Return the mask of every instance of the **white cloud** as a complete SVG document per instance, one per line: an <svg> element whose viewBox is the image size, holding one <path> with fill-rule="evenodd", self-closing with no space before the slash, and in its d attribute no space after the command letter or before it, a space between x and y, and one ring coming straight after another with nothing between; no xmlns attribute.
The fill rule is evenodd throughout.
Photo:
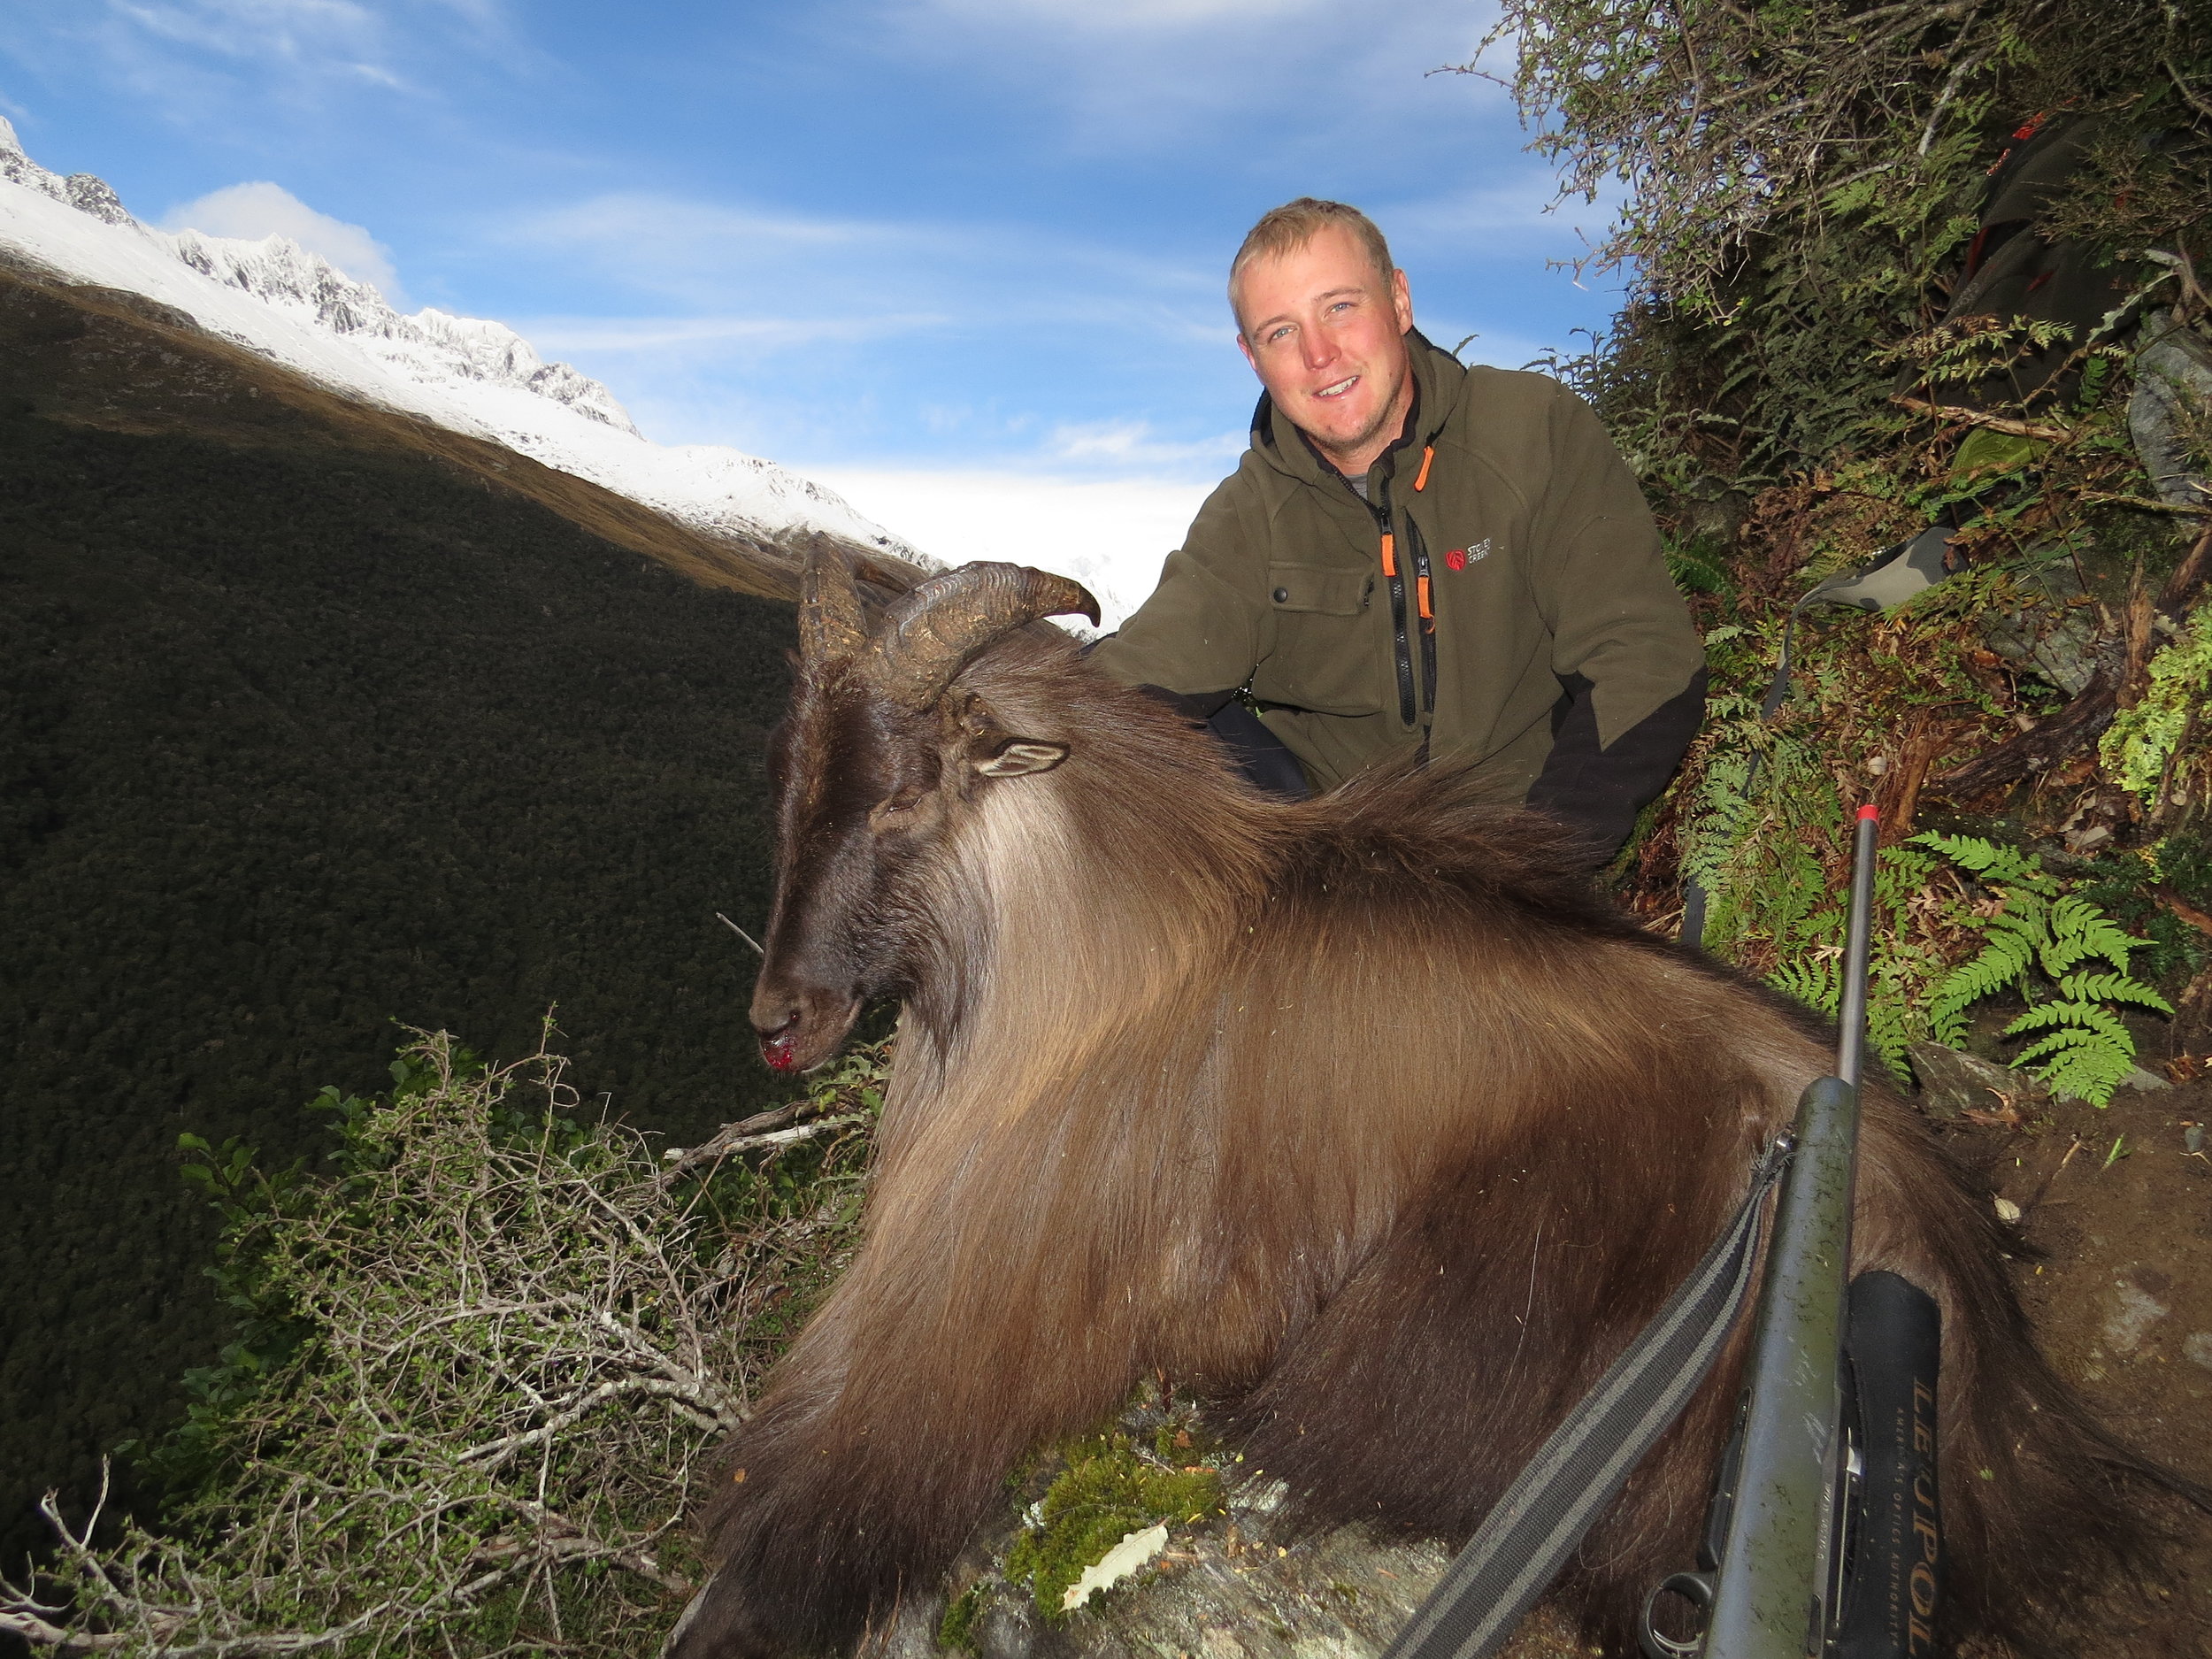
<svg viewBox="0 0 2212 1659"><path fill-rule="evenodd" d="M286 236L357 280L375 286L396 308L405 310L407 303L388 247L376 240L366 228L317 211L276 183L263 180L225 187L170 210L159 221L166 230L194 229L206 234L257 241L273 234Z"/></svg>
<svg viewBox="0 0 2212 1659"><path fill-rule="evenodd" d="M543 52L530 46L508 18L507 0L7 0L0 7L0 50L51 81L88 74L204 138L219 133L255 142L267 138L273 122L328 127L346 119L357 95L388 109L393 96L403 98L414 120L442 105L453 106L456 77L488 69L503 79L544 79L560 73Z"/></svg>
<svg viewBox="0 0 2212 1659"><path fill-rule="evenodd" d="M512 324L542 352L649 353L710 345L739 345L777 350L826 342L857 342L941 327L951 319L940 312L914 312L862 317L805 319L715 315L626 318L575 318L524 319Z"/></svg>
<svg viewBox="0 0 2212 1659"><path fill-rule="evenodd" d="M1056 461L1082 464L1102 464L1123 468L1171 465L1209 460L1226 462L1242 451L1247 440L1241 433L1230 433L1193 442L1164 442L1155 438L1149 423L1139 419L1056 426L1046 442L1047 453Z"/></svg>
<svg viewBox="0 0 2212 1659"><path fill-rule="evenodd" d="M884 7L877 49L943 64L945 73L1001 82L1010 97L1031 99L1043 88L1063 144L1079 154L1169 154L1233 132L1245 134L1256 171L1279 173L1286 162L1310 173L1317 194L1343 189L1348 176L1372 178L1375 160L1425 141L1413 165L1436 165L1434 112L1449 105L1461 115L1493 118L1508 108L1508 96L1494 84L1452 76L1425 80L1426 71L1471 59L1497 11L1495 0L1402 0L1386 8L1333 0L1120 0L1120 4L1085 4L1080 0L878 0Z"/></svg>
<svg viewBox="0 0 2212 1659"><path fill-rule="evenodd" d="M1165 556L1179 546L1211 485L1145 479L1102 481L1004 472L890 470L803 465L795 469L836 491L854 507L923 551L952 565L985 558L1028 565L1072 577L1087 586L1101 603L1104 627L1114 628L1151 593Z"/></svg>
<svg viewBox="0 0 2212 1659"><path fill-rule="evenodd" d="M1122 0L1110 4L1070 4L1068 0L933 0L933 9L960 17L1002 22L1012 19L1073 32L1122 32L1189 30L1225 24L1250 25L1310 13L1321 8L1324 0Z"/></svg>

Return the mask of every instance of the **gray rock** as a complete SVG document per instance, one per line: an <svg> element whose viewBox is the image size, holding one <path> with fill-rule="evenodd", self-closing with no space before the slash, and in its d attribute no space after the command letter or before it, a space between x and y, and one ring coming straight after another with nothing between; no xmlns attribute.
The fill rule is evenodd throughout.
<svg viewBox="0 0 2212 1659"><path fill-rule="evenodd" d="M75 173L68 176L64 181L69 204L107 223L119 225L131 223L131 216L124 207L113 188L104 180L91 173Z"/></svg>
<svg viewBox="0 0 2212 1659"><path fill-rule="evenodd" d="M991 1585L974 1629L979 1659L1121 1659L1125 1655L1191 1655L1191 1659L1377 1659L1441 1574L1450 1557L1440 1544L1384 1542L1355 1527L1295 1542L1239 1541L1224 1530L1210 1528L1171 1538L1166 1569L1105 1594L1057 1628L1045 1623L1025 1592L1002 1583Z"/></svg>
<svg viewBox="0 0 2212 1659"><path fill-rule="evenodd" d="M2140 1092L2150 1092L2168 1089L2172 1087L2168 1079L2141 1067L2137 1067L2125 1078L2121 1080L2120 1087Z"/></svg>
<svg viewBox="0 0 2212 1659"><path fill-rule="evenodd" d="M1931 1117L1950 1121L1967 1110L1991 1111L1998 1110L2007 1102L2034 1102L2050 1099L2048 1087L2029 1074L1972 1056L1940 1044L1923 1041L1908 1044L1908 1057L1921 1086L1921 1108Z"/></svg>
<svg viewBox="0 0 2212 1659"><path fill-rule="evenodd" d="M2145 470L2160 498L2177 506L2212 507L2212 480L2206 476L2207 451L2212 449L2212 350L2200 336L2160 312L2143 324L2136 361L2137 381L2129 406L2130 432Z"/></svg>
<svg viewBox="0 0 2212 1659"><path fill-rule="evenodd" d="M1993 611L1981 625L1982 639L1989 649L2033 672L2071 696L2088 684L2097 667L2098 623L2095 607L2073 603L2085 594L2074 562L2062 548L2046 547L2030 551L2028 565L2016 581L2024 603L2013 609Z"/></svg>
<svg viewBox="0 0 2212 1659"><path fill-rule="evenodd" d="M2116 1354L2125 1356L2135 1352L2151 1325L2171 1312L2170 1307L2138 1285L2123 1279L2116 1284L2101 1333L2107 1343Z"/></svg>

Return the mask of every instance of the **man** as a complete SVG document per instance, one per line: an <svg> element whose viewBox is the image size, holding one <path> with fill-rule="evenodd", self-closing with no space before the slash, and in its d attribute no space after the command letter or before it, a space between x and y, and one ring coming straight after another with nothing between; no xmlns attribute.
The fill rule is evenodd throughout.
<svg viewBox="0 0 2212 1659"><path fill-rule="evenodd" d="M1463 366L1414 330L1408 284L1371 221L1346 205L1303 197L1263 216L1238 252L1229 280L1240 347L1263 386L1242 464L1208 499L1152 596L1094 657L1109 672L1217 723L1256 776L1277 739L1297 762L1287 786L1327 789L1386 759L1451 763L1562 824L1595 864L1611 857L1672 773L1702 717L1703 650L1666 570L1653 522L1632 476L1587 406L1546 376ZM1239 691L1248 690L1265 726L1238 742Z"/></svg>

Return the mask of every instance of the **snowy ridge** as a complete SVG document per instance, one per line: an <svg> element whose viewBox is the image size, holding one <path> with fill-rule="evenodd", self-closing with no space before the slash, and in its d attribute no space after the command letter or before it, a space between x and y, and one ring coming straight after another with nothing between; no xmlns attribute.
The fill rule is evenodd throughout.
<svg viewBox="0 0 2212 1659"><path fill-rule="evenodd" d="M396 311L378 291L280 235L257 242L155 230L133 219L107 183L87 173L61 177L29 158L8 120L0 123L0 246L68 280L139 293L178 309L210 331L357 398L426 419L451 430L499 443L548 466L585 479L706 533L764 538L792 530L818 529L914 559L919 556L830 491L755 457L717 446L658 447L643 437L611 391L566 364L545 362L526 340L501 324L426 309L408 316Z"/></svg>

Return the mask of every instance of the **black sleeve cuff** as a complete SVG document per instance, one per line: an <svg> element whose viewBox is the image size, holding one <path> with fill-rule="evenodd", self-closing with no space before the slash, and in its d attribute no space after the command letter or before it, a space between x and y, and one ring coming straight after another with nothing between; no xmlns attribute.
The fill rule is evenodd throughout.
<svg viewBox="0 0 2212 1659"><path fill-rule="evenodd" d="M1578 675L1567 677L1561 713L1555 719L1555 741L1545 767L1526 797L1526 805L1566 826L1594 869L1610 861L1632 833L1640 811L1665 788L1701 724L1709 674L1701 665L1686 687L1606 747L1600 747L1592 682Z"/></svg>

